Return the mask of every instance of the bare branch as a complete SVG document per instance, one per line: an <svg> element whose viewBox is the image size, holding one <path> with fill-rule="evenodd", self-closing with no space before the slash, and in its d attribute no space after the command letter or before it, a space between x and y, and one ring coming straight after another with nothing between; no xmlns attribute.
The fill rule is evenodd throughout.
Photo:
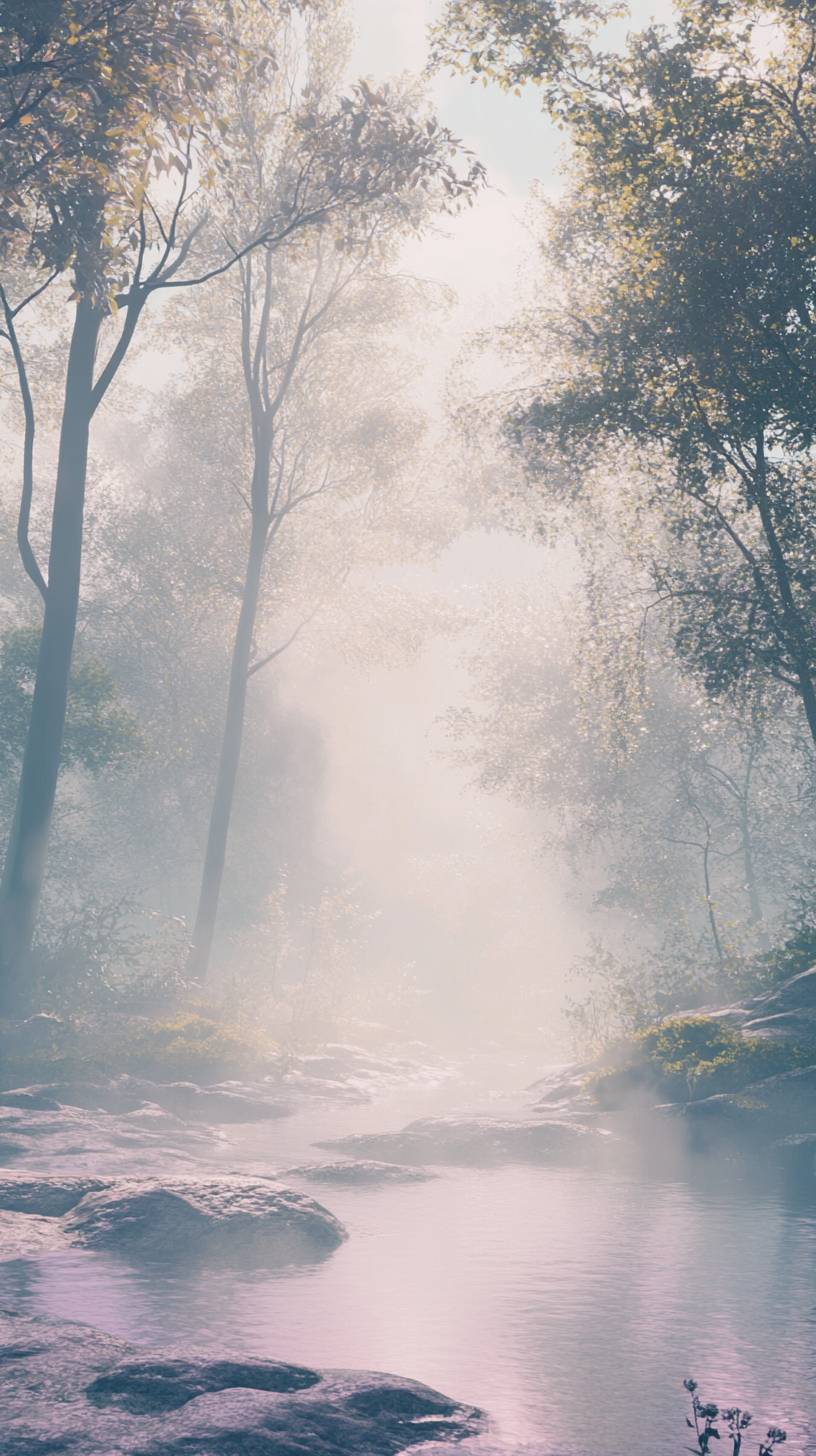
<svg viewBox="0 0 816 1456"><path fill-rule="evenodd" d="M36 422L34 406L25 363L14 322L14 317L16 310L12 310L4 289L0 284L0 299L5 317L7 333L15 363L24 415L23 476L17 530L17 544L24 568L43 599L47 600L47 585L30 542L29 533L34 480L34 449Z"/></svg>

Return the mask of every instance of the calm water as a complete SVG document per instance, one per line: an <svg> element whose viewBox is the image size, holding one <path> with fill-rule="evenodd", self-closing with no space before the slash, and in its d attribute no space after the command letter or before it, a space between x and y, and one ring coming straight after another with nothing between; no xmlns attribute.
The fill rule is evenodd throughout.
<svg viewBox="0 0 816 1456"><path fill-rule="evenodd" d="M706 1398L748 1405L760 1421L788 1426L790 1455L816 1456L816 1204L796 1207L781 1192L740 1182L730 1168L695 1163L670 1172L664 1169L501 1168L484 1171L450 1169L430 1184L353 1189L314 1185L311 1191L342 1218L351 1234L347 1244L320 1266L275 1275L211 1272L156 1278L105 1255L73 1253L0 1267L0 1301L13 1307L91 1322L137 1342L250 1352L308 1364L384 1369L410 1375L488 1410L495 1424L493 1437L471 1448L565 1456L608 1456L685 1450L683 1376L694 1373ZM234 1171L273 1167L315 1156L312 1140L344 1131L397 1126L424 1106L400 1104L312 1111L267 1129L237 1129L223 1161Z"/></svg>

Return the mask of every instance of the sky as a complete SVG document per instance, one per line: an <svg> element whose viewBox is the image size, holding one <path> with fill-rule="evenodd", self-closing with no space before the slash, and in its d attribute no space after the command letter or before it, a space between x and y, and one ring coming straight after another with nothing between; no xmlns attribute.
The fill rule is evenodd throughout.
<svg viewBox="0 0 816 1456"><path fill-rule="evenodd" d="M548 190L556 190L560 149L559 133L542 113L538 96L528 90L520 97L472 84L465 78L439 74L430 84L430 97L441 120L485 163L490 187L475 205L440 231L419 243L410 255L412 264L425 276L437 278L457 290L462 316L479 317L485 322L505 316L518 282L518 273L530 255L531 241L525 221L530 188L535 179ZM421 74L428 57L428 27L441 9L439 0L351 0L356 39L349 72L381 80L404 73Z"/></svg>

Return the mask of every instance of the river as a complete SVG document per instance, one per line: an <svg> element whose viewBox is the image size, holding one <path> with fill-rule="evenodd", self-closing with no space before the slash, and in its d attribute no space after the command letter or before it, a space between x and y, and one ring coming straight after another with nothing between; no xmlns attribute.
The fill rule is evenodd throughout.
<svg viewBox="0 0 816 1456"><path fill-rule="evenodd" d="M607 1160L603 1167L444 1168L433 1181L413 1185L309 1187L348 1227L349 1241L322 1264L271 1274L213 1270L158 1275L108 1255L78 1250L0 1265L0 1305L86 1321L136 1342L246 1352L319 1366L366 1367L412 1376L489 1412L493 1431L467 1450L554 1456L614 1456L686 1449L684 1376L695 1375L706 1398L750 1407L762 1423L786 1426L790 1456L816 1454L816 1201L804 1205L785 1192L761 1162L751 1169L674 1156ZM447 1084L389 1092L368 1106L308 1105L283 1122L231 1128L214 1161L230 1171L267 1170L326 1156L312 1146L319 1137L400 1127L409 1117L462 1104L463 1086ZM506 1110L505 1095L482 1096L484 1106Z"/></svg>

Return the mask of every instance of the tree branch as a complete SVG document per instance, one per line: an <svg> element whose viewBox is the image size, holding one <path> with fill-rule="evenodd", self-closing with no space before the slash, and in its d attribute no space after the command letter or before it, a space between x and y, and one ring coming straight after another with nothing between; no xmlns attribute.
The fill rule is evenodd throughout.
<svg viewBox="0 0 816 1456"><path fill-rule="evenodd" d="M47 585L30 542L29 532L34 480L34 447L36 423L34 406L25 363L14 322L15 311L11 307L4 289L0 284L0 300L5 318L7 333L15 363L24 415L23 476L17 527L17 544L24 568L39 592L43 601L47 600Z"/></svg>

